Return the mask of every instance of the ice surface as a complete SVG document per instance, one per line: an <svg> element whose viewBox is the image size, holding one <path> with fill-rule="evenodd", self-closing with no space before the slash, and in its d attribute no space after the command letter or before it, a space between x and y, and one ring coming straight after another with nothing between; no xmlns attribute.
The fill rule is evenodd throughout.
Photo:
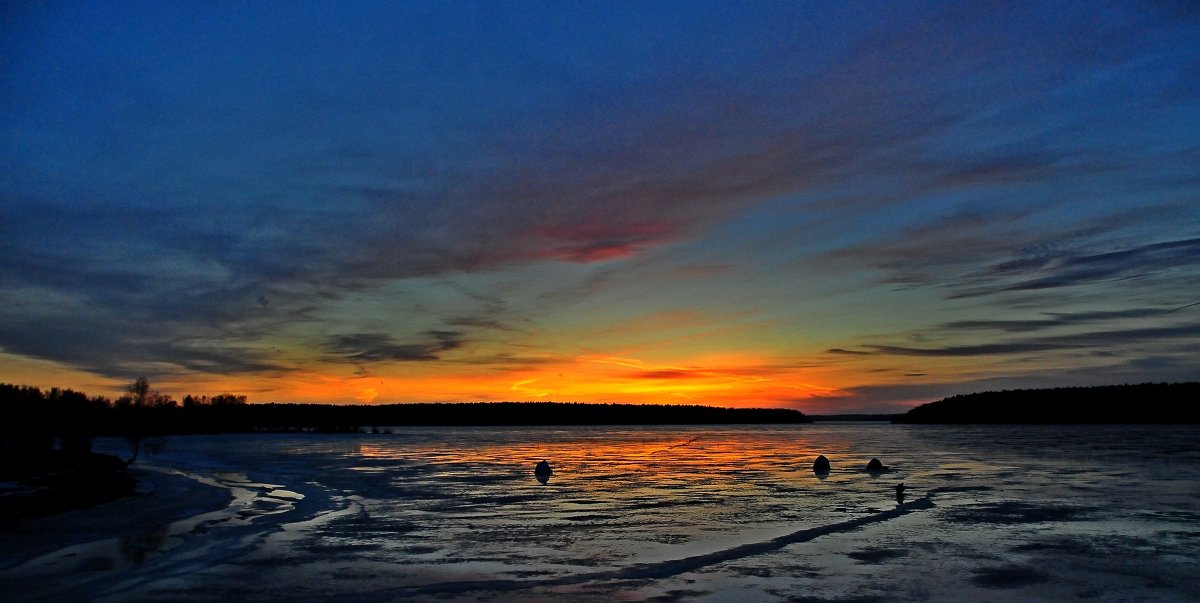
<svg viewBox="0 0 1200 603"><path fill-rule="evenodd" d="M131 535L118 533L30 557L10 554L0 565L0 591L22 598L121 600L313 599L400 600L678 599L687 600L1198 600L1200 594L1200 430L1194 427L963 427L819 424L795 426L596 428L395 428L387 435L235 435L169 438L163 451L147 460L149 468L229 491L228 504ZM548 484L538 483L532 469L543 458L554 467ZM810 469L818 453L828 456L833 470L822 478ZM864 466L876 456L891 470L867 474ZM904 505L895 500L895 485L907 485ZM103 518L102 507L77 516Z"/></svg>

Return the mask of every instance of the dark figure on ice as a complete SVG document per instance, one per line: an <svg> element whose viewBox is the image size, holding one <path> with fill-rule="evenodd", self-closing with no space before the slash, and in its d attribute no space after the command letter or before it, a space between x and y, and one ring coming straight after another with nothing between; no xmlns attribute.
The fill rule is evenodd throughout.
<svg viewBox="0 0 1200 603"><path fill-rule="evenodd" d="M552 473L552 469L546 460L543 460L535 466L535 477L540 483L545 484L547 483Z"/></svg>
<svg viewBox="0 0 1200 603"><path fill-rule="evenodd" d="M898 504L903 504L905 496L905 486L902 482L895 487L896 493L896 500Z"/></svg>
<svg viewBox="0 0 1200 603"><path fill-rule="evenodd" d="M819 455L815 461L814 460L813 469L814 473L821 475L827 475L831 469L829 461L824 455Z"/></svg>

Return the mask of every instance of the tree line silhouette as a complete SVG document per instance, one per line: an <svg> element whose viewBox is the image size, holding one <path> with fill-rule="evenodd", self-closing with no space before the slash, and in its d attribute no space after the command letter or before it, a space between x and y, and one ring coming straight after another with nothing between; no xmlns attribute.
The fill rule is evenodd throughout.
<svg viewBox="0 0 1200 603"><path fill-rule="evenodd" d="M47 391L24 385L0 384L0 414L6 418L0 431L0 440L6 448L27 449L57 448L80 453L90 452L90 439L97 436L130 437L135 459L142 439L148 436L245 432L359 432L391 426L478 425L593 425L805 423L811 420L799 411L787 409L736 409L694 405L655 405L535 402L421 403L354 405L279 403L249 404L245 395L185 396L180 402L151 388L144 377L127 386L125 395L113 400L68 389L53 388Z"/></svg>
<svg viewBox="0 0 1200 603"><path fill-rule="evenodd" d="M1200 382L1181 383L1151 383L1104 386L992 391L953 396L916 407L892 419L894 423L985 424L1045 424L1200 423Z"/></svg>

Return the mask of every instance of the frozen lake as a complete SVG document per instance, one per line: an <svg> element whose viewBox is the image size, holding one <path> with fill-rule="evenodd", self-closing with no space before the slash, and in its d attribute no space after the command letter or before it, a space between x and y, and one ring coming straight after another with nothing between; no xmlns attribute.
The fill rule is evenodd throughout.
<svg viewBox="0 0 1200 603"><path fill-rule="evenodd" d="M657 600L851 601L1072 600L1125 601L1200 600L1200 428L1160 426L974 427L819 424L794 426L397 429L388 435L236 435L169 438L140 464L153 492L136 501L66 514L10 533L0 567L0 590L7 598L58 600ZM810 470L817 454L828 456L833 470L823 479ZM547 484L535 479L533 465L544 458L554 467ZM870 474L863 468L875 456L891 470ZM154 518L153 506L174 508L171 519ZM907 484L906 502L897 504L894 486ZM120 442L107 441L98 448L124 452Z"/></svg>

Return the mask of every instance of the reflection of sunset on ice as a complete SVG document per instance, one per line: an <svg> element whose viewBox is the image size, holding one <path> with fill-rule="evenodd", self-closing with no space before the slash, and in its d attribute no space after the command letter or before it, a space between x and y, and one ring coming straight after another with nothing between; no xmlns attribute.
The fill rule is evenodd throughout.
<svg viewBox="0 0 1200 603"><path fill-rule="evenodd" d="M831 593L853 600L1072 600L1076 598L1183 600L1200 585L1188 562L1198 554L1190 534L1200 462L1189 450L1196 428L1185 426L913 426L821 423L795 426L397 428L395 434L244 434L174 438L139 471L154 490L103 508L76 511L69 519L25 526L17 543L0 535L0 589L49 599L78 593L85 584L90 598L130 600L541 600L647 600L687 591L688 597L785 601ZM64 549L53 545L81 531L93 538ZM829 459L830 470L819 475L811 470L818 455ZM884 472L866 470L872 457L889 466ZM106 450L124 442L101 441ZM543 459L552 471L537 472Z"/></svg>

